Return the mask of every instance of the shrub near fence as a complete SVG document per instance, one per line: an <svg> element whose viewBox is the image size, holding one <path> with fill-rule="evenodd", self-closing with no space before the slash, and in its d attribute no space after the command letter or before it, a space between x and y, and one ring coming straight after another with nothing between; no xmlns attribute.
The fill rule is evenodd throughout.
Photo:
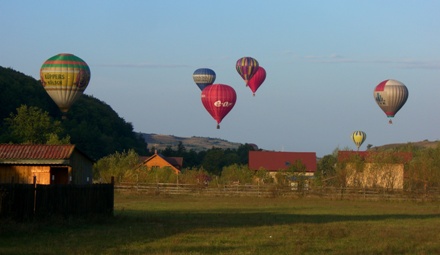
<svg viewBox="0 0 440 255"><path fill-rule="evenodd" d="M90 214L97 214L110 215L113 213L114 201L114 184L108 184L76 185L73 184L65 185L45 185L23 184L0 184L0 217L5 218L12 218L18 220L30 219L36 216L40 217L53 216L82 216Z"/></svg>

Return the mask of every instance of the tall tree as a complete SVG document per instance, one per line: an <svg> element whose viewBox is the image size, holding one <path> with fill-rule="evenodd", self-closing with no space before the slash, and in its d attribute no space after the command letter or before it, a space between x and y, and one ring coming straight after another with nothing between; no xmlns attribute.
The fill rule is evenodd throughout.
<svg viewBox="0 0 440 255"><path fill-rule="evenodd" d="M330 154L325 156L318 161L317 168L317 173L316 171L315 175L323 179L329 178L334 176L335 172L335 166L337 162L337 158L335 156Z"/></svg>
<svg viewBox="0 0 440 255"><path fill-rule="evenodd" d="M130 150L121 153L117 152L102 158L95 163L94 168L94 178L107 183L111 181L111 177L116 177L115 181L118 182L123 181L125 177L129 177L134 174L135 174L134 170L139 166L139 156L134 150Z"/></svg>
<svg viewBox="0 0 440 255"><path fill-rule="evenodd" d="M44 144L49 143L53 144L66 143L70 142L68 136L63 139L59 139L63 131L60 121L55 121L49 116L48 112L44 112L37 107L29 107L26 105L22 105L16 109L17 113L11 113L10 117L5 119L6 124L9 132L10 142L13 142L29 144Z"/></svg>
<svg viewBox="0 0 440 255"><path fill-rule="evenodd" d="M224 159L224 152L222 149L218 148L212 148L207 151L205 157L203 158L202 165L203 169L207 170L208 172L219 176L222 170L223 166L225 166Z"/></svg>

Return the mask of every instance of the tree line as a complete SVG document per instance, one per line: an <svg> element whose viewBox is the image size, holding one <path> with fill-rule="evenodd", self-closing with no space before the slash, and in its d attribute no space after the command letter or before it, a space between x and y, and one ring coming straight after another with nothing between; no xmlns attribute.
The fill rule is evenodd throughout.
<svg viewBox="0 0 440 255"><path fill-rule="evenodd" d="M236 148L229 148L225 149L213 147L210 149L198 152L194 150L187 150L182 142L178 142L175 149L171 146L167 146L164 150L157 151L166 157L183 157L183 168L199 168L201 167L211 174L219 175L224 167L235 164L240 165L248 165L248 154L250 150L254 150L254 146L247 144L243 144ZM150 153L154 152L156 150L153 146Z"/></svg>
<svg viewBox="0 0 440 255"><path fill-rule="evenodd" d="M197 153L193 151L186 152L184 148L183 144L179 144L176 149L170 147L158 153L163 153L169 156L183 156L186 166L182 168L180 173L176 174L171 168L167 167L158 168L156 167L148 168L141 164L141 158L137 153L132 150L126 152L109 155L99 160L94 166L94 180L98 182L109 182L113 177L117 184L128 182L131 183L168 183L195 184L203 186L216 185L245 184L276 184L280 186L285 186L290 185L290 181L294 176L300 189L305 188L306 179L304 174L306 171L306 166L299 161L295 162L290 165L288 169L278 171L275 175L264 169L253 170L248 167L247 161L249 150L254 150L253 146L246 144L240 146L236 149L226 149L214 148ZM191 154L198 155L201 159L193 161L193 166L189 161L185 161L186 156Z"/></svg>

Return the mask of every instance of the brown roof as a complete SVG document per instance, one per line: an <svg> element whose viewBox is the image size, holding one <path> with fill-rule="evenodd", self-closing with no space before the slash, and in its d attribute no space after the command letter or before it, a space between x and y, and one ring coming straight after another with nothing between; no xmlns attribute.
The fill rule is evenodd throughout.
<svg viewBox="0 0 440 255"><path fill-rule="evenodd" d="M74 145L36 145L14 144L0 144L0 159L69 159L75 147Z"/></svg>
<svg viewBox="0 0 440 255"><path fill-rule="evenodd" d="M412 153L410 152L389 152L385 151L381 152L375 151L338 151L338 162L342 162L343 161L348 160L353 157L358 156L362 159L368 162L375 162L387 160L391 160L395 161L399 163L406 163L412 160Z"/></svg>
<svg viewBox="0 0 440 255"><path fill-rule="evenodd" d="M286 152L264 151L249 151L249 168L253 170L257 170L261 168L265 169L269 171L275 171L287 169L299 159L306 167L306 172L315 172L317 167L316 156L316 152Z"/></svg>
<svg viewBox="0 0 440 255"><path fill-rule="evenodd" d="M183 157L166 157L162 156L164 159L172 165L178 168L178 169L182 169L181 168L183 164Z"/></svg>

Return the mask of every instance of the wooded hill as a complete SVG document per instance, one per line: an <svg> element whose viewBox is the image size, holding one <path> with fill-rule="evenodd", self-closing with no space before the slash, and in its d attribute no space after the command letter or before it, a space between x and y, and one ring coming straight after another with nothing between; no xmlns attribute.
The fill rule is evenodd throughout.
<svg viewBox="0 0 440 255"><path fill-rule="evenodd" d="M11 137L7 135L6 125L4 120L12 114L16 114L16 109L23 105L30 107L37 107L46 112L55 120L60 120L62 124L65 134L70 136L70 142L75 145L82 151L91 157L96 160L113 153L125 151L133 149L140 155L147 155L147 145L141 135L133 131L133 126L122 118L108 105L100 100L88 95L82 95L73 105L67 114L67 119L61 121L61 112L46 92L38 80L10 68L5 68L0 66L0 100L1 104L0 111L0 143L11 143Z"/></svg>

